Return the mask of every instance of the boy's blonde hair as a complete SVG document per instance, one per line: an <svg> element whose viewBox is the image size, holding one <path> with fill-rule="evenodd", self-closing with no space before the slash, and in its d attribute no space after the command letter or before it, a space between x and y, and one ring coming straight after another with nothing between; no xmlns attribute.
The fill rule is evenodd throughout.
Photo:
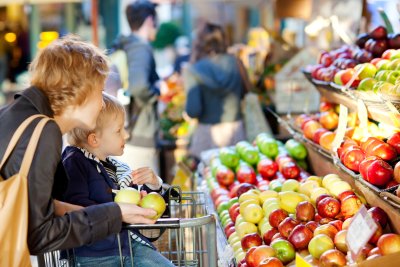
<svg viewBox="0 0 400 267"><path fill-rule="evenodd" d="M67 105L81 105L94 90L102 90L104 87L105 80L108 75L109 70L107 58L103 51L91 44L78 40L77 36L69 35L60 39L56 40L46 47L39 51L29 67L31 78L31 84L44 92L48 98L52 109L55 115L59 115Z"/></svg>
<svg viewBox="0 0 400 267"><path fill-rule="evenodd" d="M93 133L101 134L101 132L107 125L111 120L115 120L121 117L121 115L124 120L125 113L125 109L116 98L106 93L103 93L103 100L104 104L101 111L96 120L96 125L95 129L91 130L84 130L80 128L76 128L72 130L68 133L68 142L72 145L77 146L81 146L87 144L87 139L90 134Z"/></svg>

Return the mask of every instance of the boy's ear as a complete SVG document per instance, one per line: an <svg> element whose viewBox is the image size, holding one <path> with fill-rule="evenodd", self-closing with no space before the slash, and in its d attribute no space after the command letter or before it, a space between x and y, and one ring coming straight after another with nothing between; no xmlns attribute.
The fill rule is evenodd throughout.
<svg viewBox="0 0 400 267"><path fill-rule="evenodd" d="M87 138L87 142L89 145L90 146L95 148L98 147L99 143L98 145L98 141L95 133L90 133L92 134L89 134Z"/></svg>

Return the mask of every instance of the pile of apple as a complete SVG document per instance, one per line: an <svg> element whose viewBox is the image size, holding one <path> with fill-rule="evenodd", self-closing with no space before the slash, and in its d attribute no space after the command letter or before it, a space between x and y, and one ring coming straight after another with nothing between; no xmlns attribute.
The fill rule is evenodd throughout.
<svg viewBox="0 0 400 267"><path fill-rule="evenodd" d="M260 266L281 266L292 263L296 252L308 255L307 259L317 266L345 266L347 261L345 256L347 252L346 235L353 216L357 213L364 200L353 192L349 184L341 179L336 175L331 174L322 178L315 176L311 176L300 182L293 179L283 181L282 186L267 190L263 184L259 187L246 183L235 185L228 189L221 187L214 187L211 193L212 199L225 200L217 201L217 210L227 238L233 250L239 266L255 267ZM361 261L400 251L400 236L393 234L385 234L388 218L385 212L377 207L372 207L368 211L377 224L378 229L371 238L369 242L363 249L357 261Z"/></svg>
<svg viewBox="0 0 400 267"><path fill-rule="evenodd" d="M385 95L400 96L400 89L398 85L400 74L400 49L395 50L393 49L387 49L382 55L382 57L373 59L369 62L356 65L354 68L347 68L347 69L338 71L334 76L334 83L341 85L347 84L350 80L354 73L360 70L360 72L351 85L351 87L357 88L358 91L365 91L375 93L380 93Z"/></svg>

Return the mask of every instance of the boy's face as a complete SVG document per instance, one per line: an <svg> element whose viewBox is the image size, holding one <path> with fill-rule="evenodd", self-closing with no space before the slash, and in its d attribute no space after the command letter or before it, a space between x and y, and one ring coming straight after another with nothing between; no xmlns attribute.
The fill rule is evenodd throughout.
<svg viewBox="0 0 400 267"><path fill-rule="evenodd" d="M109 116L105 126L99 133L96 133L96 139L98 143L99 158L105 158L109 156L121 156L124 151L125 141L127 137L127 133L124 128L124 121L125 119L123 114L116 116Z"/></svg>

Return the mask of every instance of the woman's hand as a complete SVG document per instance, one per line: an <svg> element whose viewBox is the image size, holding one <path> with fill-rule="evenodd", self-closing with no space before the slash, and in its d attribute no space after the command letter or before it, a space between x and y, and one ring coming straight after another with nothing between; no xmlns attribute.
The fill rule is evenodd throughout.
<svg viewBox="0 0 400 267"><path fill-rule="evenodd" d="M118 203L121 209L122 217L122 221L129 224L135 224L139 223L150 224L154 224L156 220L148 219L155 216L156 215L156 211L149 209L142 208L134 204Z"/></svg>
<svg viewBox="0 0 400 267"><path fill-rule="evenodd" d="M149 184L155 186L160 186L158 177L151 168L147 167L143 167L132 171L131 176L132 174L132 183L135 184L141 185L144 184Z"/></svg>

